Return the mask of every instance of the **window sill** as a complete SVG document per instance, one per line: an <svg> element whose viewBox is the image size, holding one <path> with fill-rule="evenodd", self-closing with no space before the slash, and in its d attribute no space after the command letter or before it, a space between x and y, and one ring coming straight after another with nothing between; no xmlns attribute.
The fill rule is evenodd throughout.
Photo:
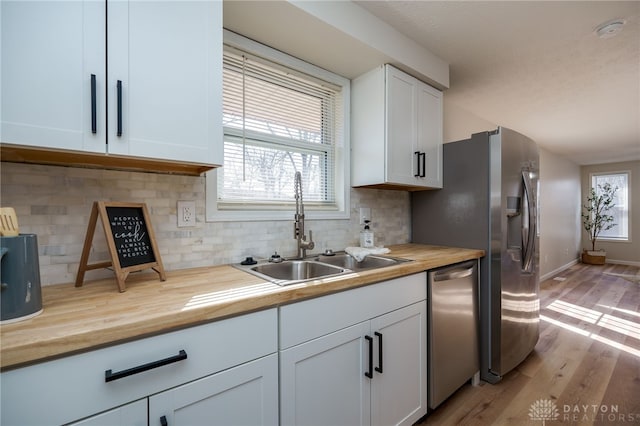
<svg viewBox="0 0 640 426"><path fill-rule="evenodd" d="M215 206L211 208L207 207L207 213L206 222L236 222L249 221L253 222L258 221L294 221L295 209L290 211L260 211L238 210L217 210ZM305 209L305 220L341 220L350 218L348 211L312 211Z"/></svg>
<svg viewBox="0 0 640 426"><path fill-rule="evenodd" d="M597 243L630 243L632 242L631 239L620 239L602 238L598 238Z"/></svg>

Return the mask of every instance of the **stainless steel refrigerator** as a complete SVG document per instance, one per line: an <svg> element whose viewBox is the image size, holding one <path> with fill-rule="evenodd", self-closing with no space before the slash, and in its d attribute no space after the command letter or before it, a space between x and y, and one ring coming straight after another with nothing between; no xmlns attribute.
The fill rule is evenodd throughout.
<svg viewBox="0 0 640 426"><path fill-rule="evenodd" d="M538 202L539 153L535 142L525 136L507 128L500 127L496 131L473 134L470 139L444 144L443 151L443 190L412 192L412 242L419 243L484 249L487 255L481 259L479 272L480 378L493 384L524 360L536 345L539 335L539 273Z"/></svg>

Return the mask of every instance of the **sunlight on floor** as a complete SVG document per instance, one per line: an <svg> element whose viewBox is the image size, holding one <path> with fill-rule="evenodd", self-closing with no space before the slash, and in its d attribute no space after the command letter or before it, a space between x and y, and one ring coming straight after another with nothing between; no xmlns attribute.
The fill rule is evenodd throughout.
<svg viewBox="0 0 640 426"><path fill-rule="evenodd" d="M613 310L627 314L634 316L640 317L640 313L638 312L625 309L621 309L616 307L605 305L599 304L596 306L600 306L604 308Z"/></svg>
<svg viewBox="0 0 640 426"><path fill-rule="evenodd" d="M556 300L545 308L550 310L579 320L595 326L616 332L625 336L640 340L640 323L621 318L616 316L595 310L586 308L560 300ZM617 349L624 351L640 358L640 350L604 337L599 335L596 331L592 331L573 325L571 325L559 320L550 318L544 315L540 315L541 320L606 344ZM603 305L596 305L609 309L615 310L636 316L640 316L635 312L611 307Z"/></svg>

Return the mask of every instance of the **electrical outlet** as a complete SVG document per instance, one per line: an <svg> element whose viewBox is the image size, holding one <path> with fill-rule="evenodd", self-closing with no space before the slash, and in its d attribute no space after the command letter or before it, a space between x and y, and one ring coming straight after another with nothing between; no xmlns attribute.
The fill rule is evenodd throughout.
<svg viewBox="0 0 640 426"><path fill-rule="evenodd" d="M196 216L195 201L177 201L177 227L190 227L195 226L196 222Z"/></svg>
<svg viewBox="0 0 640 426"><path fill-rule="evenodd" d="M365 220L371 221L371 209L368 207L361 207L360 210L360 224L365 224Z"/></svg>

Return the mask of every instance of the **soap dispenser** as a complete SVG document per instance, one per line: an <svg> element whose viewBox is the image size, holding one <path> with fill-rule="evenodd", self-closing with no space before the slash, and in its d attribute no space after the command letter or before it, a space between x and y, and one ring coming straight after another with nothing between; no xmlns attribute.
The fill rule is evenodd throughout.
<svg viewBox="0 0 640 426"><path fill-rule="evenodd" d="M370 229L369 225L370 221L365 219L365 224L364 229L360 233L360 246L364 248L374 248L374 233Z"/></svg>

